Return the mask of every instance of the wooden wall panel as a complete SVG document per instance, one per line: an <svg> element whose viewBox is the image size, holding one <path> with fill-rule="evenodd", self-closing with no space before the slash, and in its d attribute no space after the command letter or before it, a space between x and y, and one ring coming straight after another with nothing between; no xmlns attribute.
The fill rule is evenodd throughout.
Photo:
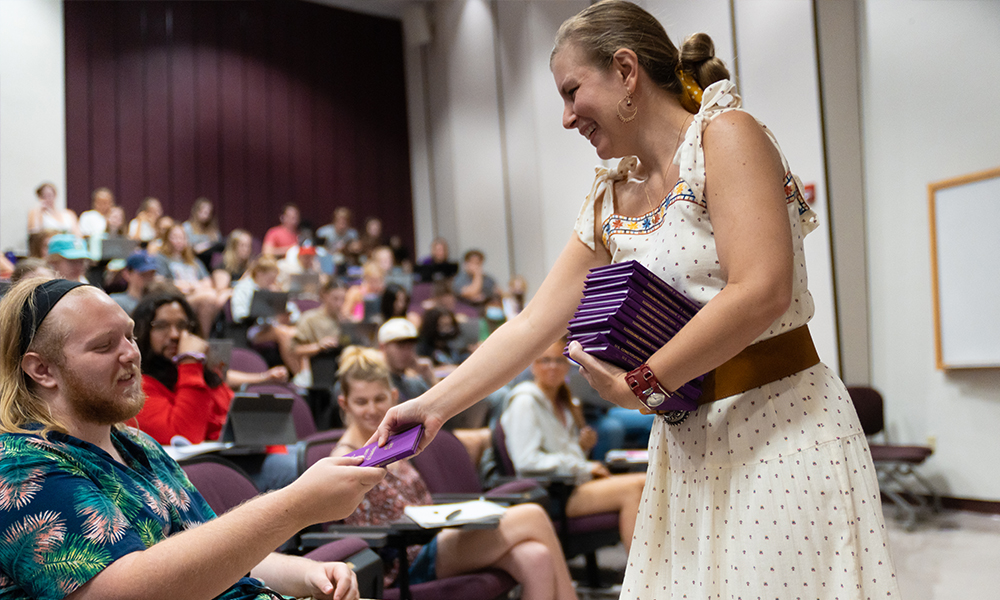
<svg viewBox="0 0 1000 600"><path fill-rule="evenodd" d="M295 201L315 228L326 224L335 206L352 207L358 227L369 214L383 218L387 234L400 234L412 248L413 234L401 24L396 21L360 15L307 2L292 1L228 2L164 1L110 1L66 2L68 203L76 211L88 209L90 190L101 185L111 187L130 218L146 195L160 198L168 215L184 220L195 198L203 195L215 200L221 227L227 231L240 226L259 237L276 221L282 204Z"/></svg>

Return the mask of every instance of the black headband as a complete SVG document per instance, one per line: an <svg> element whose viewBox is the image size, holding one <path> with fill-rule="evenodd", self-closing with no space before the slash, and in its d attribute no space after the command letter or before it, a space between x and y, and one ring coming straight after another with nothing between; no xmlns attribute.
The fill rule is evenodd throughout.
<svg viewBox="0 0 1000 600"><path fill-rule="evenodd" d="M40 284L33 290L31 300L25 303L22 307L20 318L21 331L20 340L20 354L24 355L40 326L53 307L61 300L64 295L73 289L88 284L62 279L53 279Z"/></svg>

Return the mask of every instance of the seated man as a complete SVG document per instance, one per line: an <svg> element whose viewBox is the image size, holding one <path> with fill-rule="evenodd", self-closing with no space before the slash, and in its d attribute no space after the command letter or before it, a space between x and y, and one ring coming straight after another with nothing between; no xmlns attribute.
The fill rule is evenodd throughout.
<svg viewBox="0 0 1000 600"><path fill-rule="evenodd" d="M126 282L127 286L126 290L122 292L111 294L111 298L123 308L130 315L140 301L146 294L149 287L157 278L157 264L154 258L150 256L143 250L139 250L128 257L122 275Z"/></svg>
<svg viewBox="0 0 1000 600"><path fill-rule="evenodd" d="M215 515L175 462L149 437L123 425L143 408L139 357L129 316L100 289L64 280L23 280L0 300L0 381L5 382L0 400L0 482L13 496L0 505L0 598L147 598L152 591L162 598L246 600L281 597L358 598L356 579L347 565L272 554L272 550L307 525L347 517L385 473L383 469L358 467L359 459L323 459L288 487L250 501L216 519Z"/></svg>
<svg viewBox="0 0 1000 600"><path fill-rule="evenodd" d="M377 336L379 347L385 357L392 383L399 393L399 401L406 401L417 397L430 389L437 381L431 359L417 356L418 330L414 324L405 318L392 318L385 322L379 329Z"/></svg>
<svg viewBox="0 0 1000 600"><path fill-rule="evenodd" d="M130 423L163 445L170 445L175 437L179 436L194 444L219 440L234 394L220 371L207 364L208 342L201 336L194 311L178 291L166 291L152 294L140 301L132 313L136 342L141 354L142 387L146 397L145 405L135 420ZM297 472L296 456L279 447L266 454L255 453L229 457L248 473L260 491L265 491L282 488L295 479Z"/></svg>
<svg viewBox="0 0 1000 600"><path fill-rule="evenodd" d="M319 307L305 311L297 321L292 342L292 351L303 366L295 383L304 387L311 387L313 383L311 358L321 354L337 355L343 347L350 343L350 338L344 332L340 322L340 315L346 292L344 285L335 279L330 279L321 290Z"/></svg>
<svg viewBox="0 0 1000 600"><path fill-rule="evenodd" d="M298 244L298 233L300 222L300 212L297 206L293 204L286 204L283 208L278 224L267 231L263 240L261 253L279 258L284 257L287 251Z"/></svg>
<svg viewBox="0 0 1000 600"><path fill-rule="evenodd" d="M89 266L91 256L82 239L72 234L56 234L48 240L48 254L46 259L50 267L56 272L59 277L78 282L87 283L85 275Z"/></svg>
<svg viewBox="0 0 1000 600"><path fill-rule="evenodd" d="M465 253L461 272L456 275L452 282L452 288L456 296L465 303L474 306L482 306L499 291L493 278L483 271L484 255L480 250L470 250Z"/></svg>

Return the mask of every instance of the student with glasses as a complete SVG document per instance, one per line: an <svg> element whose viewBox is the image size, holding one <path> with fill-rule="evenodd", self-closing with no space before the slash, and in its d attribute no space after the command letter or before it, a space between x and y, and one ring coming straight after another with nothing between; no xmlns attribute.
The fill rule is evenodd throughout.
<svg viewBox="0 0 1000 600"><path fill-rule="evenodd" d="M133 311L136 342L141 353L142 387L147 400L132 424L152 437L161 444L168 445L179 436L194 444L219 439L234 393L224 380L222 374L206 364L208 344L200 334L200 327L193 310L180 292L166 292L145 297ZM278 450L267 454L233 457L247 472L262 491L280 488L294 480L297 470L295 456Z"/></svg>
<svg viewBox="0 0 1000 600"><path fill-rule="evenodd" d="M566 514L570 518L609 512L618 512L620 536L626 548L630 547L646 473L611 474L601 462L587 460L586 452L597 441L594 431L584 425L582 413L574 402L566 382L570 361L563 355L564 339L551 346L531 364L533 380L520 383L512 389L500 422L504 430L508 452L517 472L548 471L576 476L578 483L567 501Z"/></svg>

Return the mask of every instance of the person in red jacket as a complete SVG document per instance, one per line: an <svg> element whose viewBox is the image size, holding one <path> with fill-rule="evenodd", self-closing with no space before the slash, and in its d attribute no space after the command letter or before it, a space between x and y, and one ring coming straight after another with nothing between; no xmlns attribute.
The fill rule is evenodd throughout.
<svg viewBox="0 0 1000 600"><path fill-rule="evenodd" d="M136 341L142 357L142 387L146 397L145 405L134 421L134 425L151 436L162 445L169 445L178 436L194 444L219 439L234 394L219 373L206 365L208 344L200 334L198 321L192 308L179 292L169 291L146 296L133 311ZM263 455L230 457L245 469L261 490L277 489L291 482L296 477L296 463L294 455L276 452Z"/></svg>

